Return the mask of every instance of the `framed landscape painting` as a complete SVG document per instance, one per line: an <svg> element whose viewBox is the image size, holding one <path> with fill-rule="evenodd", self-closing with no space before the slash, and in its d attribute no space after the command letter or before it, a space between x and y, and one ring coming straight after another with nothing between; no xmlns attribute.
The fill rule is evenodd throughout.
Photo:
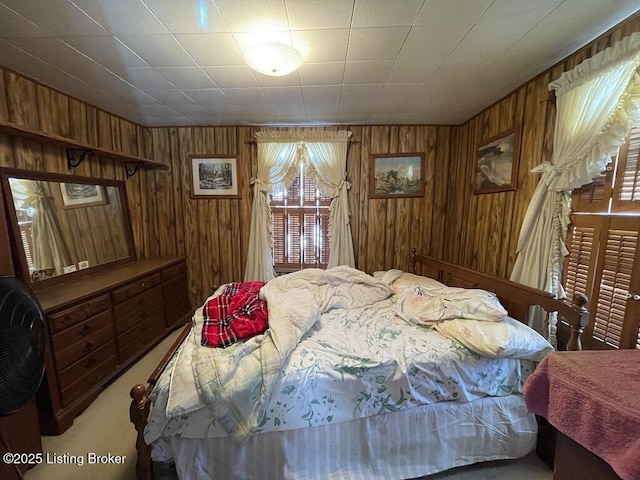
<svg viewBox="0 0 640 480"><path fill-rule="evenodd" d="M425 170L424 153L396 153L392 154L371 154L369 198L391 198L424 197L424 182Z"/></svg>
<svg viewBox="0 0 640 480"><path fill-rule="evenodd" d="M477 147L476 160L475 194L491 193L514 190L516 189L519 143L519 137L516 129L510 129L485 141Z"/></svg>
<svg viewBox="0 0 640 480"><path fill-rule="evenodd" d="M104 191L102 185L96 185L80 183L61 183L60 186L63 204L63 208L73 208L99 205L103 205L107 203Z"/></svg>
<svg viewBox="0 0 640 480"><path fill-rule="evenodd" d="M191 198L205 198L236 199L241 197L241 191L239 187L238 168L238 162L236 156L232 155L190 155L191 193Z"/></svg>

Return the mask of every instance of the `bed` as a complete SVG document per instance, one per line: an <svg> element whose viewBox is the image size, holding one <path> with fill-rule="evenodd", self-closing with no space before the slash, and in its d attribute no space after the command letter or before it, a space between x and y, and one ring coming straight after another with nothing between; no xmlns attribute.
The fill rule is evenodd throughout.
<svg viewBox="0 0 640 480"><path fill-rule="evenodd" d="M322 271L298 272L273 279L259 290L268 307L269 330L219 349L202 346L212 304L227 294L229 286L223 286L195 312L192 327L187 327L145 384L132 387L130 417L137 431L137 478L151 479L154 463L174 462L179 478L276 478L386 478L414 478L477 462L523 457L536 447L537 419L528 410L522 395L525 382L541 359L554 350L542 336L525 326L534 305L558 314L571 325L584 320L584 309L554 299L547 293L411 252L411 272L391 270L370 275L345 267Z"/></svg>

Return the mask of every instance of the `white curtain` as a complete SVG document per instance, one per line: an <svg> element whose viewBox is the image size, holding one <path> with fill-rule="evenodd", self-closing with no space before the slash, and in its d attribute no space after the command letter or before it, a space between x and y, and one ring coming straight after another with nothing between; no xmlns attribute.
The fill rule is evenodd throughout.
<svg viewBox="0 0 640 480"><path fill-rule="evenodd" d="M55 216L50 204L50 200L46 197L40 181L11 178L9 180L16 209L32 209L32 259L36 270L55 268L55 275L63 274L63 269L70 261L60 235Z"/></svg>
<svg viewBox="0 0 640 480"><path fill-rule="evenodd" d="M244 277L245 281L260 280L266 281L275 277L272 253L273 240L271 215L268 195L286 189L293 181L297 175L300 164L304 165L307 173L323 194L332 197L329 222L330 253L328 267L343 265L355 266L347 194L350 184L345 181L347 145L352 132L346 131L333 132L326 131L288 132L284 131L263 131L256 134L258 149L258 176L253 180L254 192L248 257Z"/></svg>
<svg viewBox="0 0 640 480"><path fill-rule="evenodd" d="M511 276L512 280L554 293L559 298L564 298L564 291L560 282L563 257L568 253L564 243L569 222L571 191L575 188L590 183L604 168L623 143L630 129L640 119L640 76L637 71L640 64L640 33L634 33L579 65L549 85L549 89L555 91L557 108L552 165L545 161L531 172L542 174L526 213L520 233L517 249L518 256ZM548 333L550 340L555 341L555 325L553 320ZM533 325L536 329L541 330L542 325Z"/></svg>

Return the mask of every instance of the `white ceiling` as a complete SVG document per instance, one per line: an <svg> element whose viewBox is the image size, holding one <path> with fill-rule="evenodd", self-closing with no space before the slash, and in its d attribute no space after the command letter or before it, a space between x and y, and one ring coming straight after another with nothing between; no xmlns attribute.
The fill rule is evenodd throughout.
<svg viewBox="0 0 640 480"><path fill-rule="evenodd" d="M0 64L115 114L146 126L217 125L418 124L460 124L640 9L639 0L0 0ZM305 63L296 71L284 77L269 77L251 70L244 62L242 52L257 43L266 40L287 42L302 51Z"/></svg>

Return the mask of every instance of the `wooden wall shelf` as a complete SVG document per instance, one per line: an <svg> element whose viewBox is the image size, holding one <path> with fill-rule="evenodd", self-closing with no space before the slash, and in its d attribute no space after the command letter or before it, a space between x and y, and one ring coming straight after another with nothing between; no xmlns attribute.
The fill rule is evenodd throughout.
<svg viewBox="0 0 640 480"><path fill-rule="evenodd" d="M72 139L51 134L19 125L9 122L0 120L0 132L13 136L19 136L28 138L52 145L67 149L67 162L70 170L74 167L78 166L87 156L95 155L108 157L116 161L124 164L126 171L128 177L136 173L140 167L147 169L158 170L167 170L169 167L163 163L146 158L122 153L88 144L76 141Z"/></svg>

